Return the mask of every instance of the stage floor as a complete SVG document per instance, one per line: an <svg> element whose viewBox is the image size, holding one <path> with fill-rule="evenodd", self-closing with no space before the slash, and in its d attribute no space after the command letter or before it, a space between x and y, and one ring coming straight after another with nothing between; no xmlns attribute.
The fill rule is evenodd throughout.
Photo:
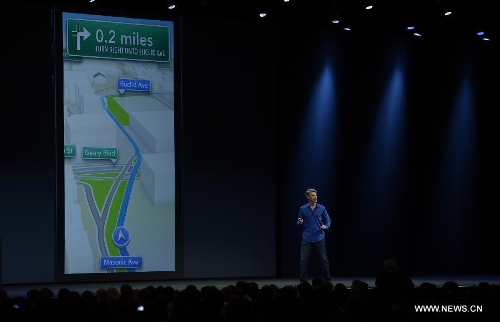
<svg viewBox="0 0 500 322"><path fill-rule="evenodd" d="M195 285L199 290L204 286L215 286L220 289L230 285L234 285L240 280L244 280L250 282L256 282L260 287L273 284L280 288L286 286L298 284L298 279L280 278L242 278L238 279L228 278L226 279L191 279L169 280L131 281L119 281L80 283L66 283L62 284L58 283L46 284L2 284L0 288L4 289L11 298L19 296L25 297L27 292L31 289L40 289L46 287L50 288L56 296L58 290L65 287L72 291L76 291L82 293L87 290L94 293L100 288L104 288L115 287L119 289L121 285L126 283L137 289L141 289L150 286L170 286L177 290L182 290L189 285ZM418 287L424 282L431 282L439 287L448 281L453 281L462 287L475 286L482 282L500 285L500 275L496 276L410 276L415 286ZM342 283L349 289L353 280L361 280L367 283L371 288L375 287L375 277L352 276L354 277L332 277L332 284Z"/></svg>

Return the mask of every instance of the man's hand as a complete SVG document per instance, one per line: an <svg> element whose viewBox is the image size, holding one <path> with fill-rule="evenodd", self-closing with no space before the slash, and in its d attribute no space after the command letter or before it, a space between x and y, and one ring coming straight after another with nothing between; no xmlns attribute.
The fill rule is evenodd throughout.
<svg viewBox="0 0 500 322"><path fill-rule="evenodd" d="M322 224L320 228L323 230L326 230L327 228L327 226L323 224L323 226Z"/></svg>
<svg viewBox="0 0 500 322"><path fill-rule="evenodd" d="M298 218L297 224L298 222L299 225L303 224L303 220L304 222L303 218Z"/></svg>

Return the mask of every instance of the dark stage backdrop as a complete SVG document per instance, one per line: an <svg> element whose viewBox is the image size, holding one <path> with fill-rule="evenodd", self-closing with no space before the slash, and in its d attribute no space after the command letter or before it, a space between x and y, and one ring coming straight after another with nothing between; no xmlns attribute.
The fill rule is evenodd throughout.
<svg viewBox="0 0 500 322"><path fill-rule="evenodd" d="M252 21L220 20L191 16L182 21L182 180L184 277L203 278L298 276L300 232L294 225L298 208L305 202L304 191L311 186L319 189L319 202L326 205L333 219L333 226L327 237L333 276L375 275L385 258L394 257L409 275L500 274L500 265L493 260L499 249L495 236L499 174L498 116L496 96L498 89L498 49L467 43L414 42L403 38L366 36L346 37L330 32ZM51 47L52 39L49 6L35 3L23 8L23 20L10 31L9 89L3 131L6 144L2 154L2 211L0 215L0 235L3 241L3 283L51 283L55 277L55 137ZM383 135L391 113L379 115L388 105L397 116L385 141ZM457 106L473 106L457 116ZM311 274L317 274L317 265L312 262Z"/></svg>
<svg viewBox="0 0 500 322"><path fill-rule="evenodd" d="M332 276L360 276L373 275L381 269L383 260L394 257L405 273L413 275L500 275L500 267L493 254L499 253L500 245L496 238L500 173L498 165L500 160L498 99L499 45L466 38L448 40L435 37L416 39L403 34L382 35L370 32L347 34L303 29L292 34L283 34L278 47L279 145L281 150L278 161L280 171L278 207L281 215L283 255L281 262L283 276L297 276L301 232L295 225L298 209L306 200L304 193L308 187L317 188L319 201L329 209L334 224L326 235ZM317 259L313 258L313 274L319 274Z"/></svg>
<svg viewBox="0 0 500 322"><path fill-rule="evenodd" d="M184 24L182 49L183 151L183 183L185 276L209 278L234 277L271 277L276 275L276 223L275 219L277 150L276 125L276 55L274 31L259 23L195 17L187 17Z"/></svg>

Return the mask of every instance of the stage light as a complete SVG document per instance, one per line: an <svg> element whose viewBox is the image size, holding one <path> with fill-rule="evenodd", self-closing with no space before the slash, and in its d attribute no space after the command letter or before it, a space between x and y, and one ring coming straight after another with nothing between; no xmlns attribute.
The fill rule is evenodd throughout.
<svg viewBox="0 0 500 322"><path fill-rule="evenodd" d="M172 0L165 0L165 7L170 10L172 10L176 8L176 1Z"/></svg>
<svg viewBox="0 0 500 322"><path fill-rule="evenodd" d="M482 38L481 39L481 40L488 41L492 40L491 39L485 36L485 32L483 31L480 31L476 32L476 35Z"/></svg>
<svg viewBox="0 0 500 322"><path fill-rule="evenodd" d="M332 0L332 7L333 13L331 17L331 22L335 24L339 24L340 22L340 20L338 12L336 6L335 0Z"/></svg>
<svg viewBox="0 0 500 322"><path fill-rule="evenodd" d="M373 7L373 0L368 0L366 1L365 2L365 9L367 10L371 10Z"/></svg>
<svg viewBox="0 0 500 322"><path fill-rule="evenodd" d="M335 13L335 14L331 16L331 22L335 24L341 23L340 22L340 20L338 14Z"/></svg>

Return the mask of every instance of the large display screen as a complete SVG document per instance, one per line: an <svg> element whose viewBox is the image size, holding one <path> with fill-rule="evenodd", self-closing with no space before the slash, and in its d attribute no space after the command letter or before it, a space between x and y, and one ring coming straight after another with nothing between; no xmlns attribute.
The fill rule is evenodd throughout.
<svg viewBox="0 0 500 322"><path fill-rule="evenodd" d="M60 29L62 70L58 80L62 85L58 110L63 114L59 117L63 154L63 189L64 206L63 223L63 274L91 274L163 272L175 272L179 269L176 260L176 184L174 68L174 21L169 21L60 11L61 24Z"/></svg>

